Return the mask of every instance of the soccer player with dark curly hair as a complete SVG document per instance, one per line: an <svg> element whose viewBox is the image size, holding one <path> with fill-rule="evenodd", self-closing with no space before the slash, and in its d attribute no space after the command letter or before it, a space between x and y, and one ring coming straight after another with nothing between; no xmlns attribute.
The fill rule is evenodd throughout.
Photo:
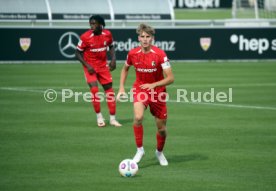
<svg viewBox="0 0 276 191"><path fill-rule="evenodd" d="M103 116L101 112L98 84L99 83L101 84L105 92L110 115L110 125L117 127L119 127L122 125L115 119L116 109L116 101L114 91L112 87L112 80L111 71L115 70L116 66L116 61L115 52L113 44L113 40L111 32L105 28L105 22L103 18L99 15L95 15L90 17L89 22L91 29L82 34L76 50L76 58L82 63L86 80L90 88L92 95L92 102L97 118L97 124L99 127L103 127L106 125ZM111 62L107 65L107 52L109 52L111 57Z"/></svg>

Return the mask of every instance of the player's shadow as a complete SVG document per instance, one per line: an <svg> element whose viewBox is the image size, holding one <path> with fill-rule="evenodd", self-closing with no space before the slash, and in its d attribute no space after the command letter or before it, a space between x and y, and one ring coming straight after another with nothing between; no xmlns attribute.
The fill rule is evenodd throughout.
<svg viewBox="0 0 276 191"><path fill-rule="evenodd" d="M183 163L191 161L195 161L208 160L208 157L204 155L198 154L192 154L188 155L168 155L167 158L169 165L172 164L170 165L177 163ZM139 164L139 168L146 168L152 166L159 165L159 163L155 157L144 161L141 161L141 164Z"/></svg>
<svg viewBox="0 0 276 191"><path fill-rule="evenodd" d="M175 155L169 156L167 157L168 161L170 161L172 163L180 163L184 162L195 161L208 160L208 157L204 155L198 154L192 154L188 155Z"/></svg>
<svg viewBox="0 0 276 191"><path fill-rule="evenodd" d="M124 119L118 119L118 120L123 126L127 125L131 125L130 124L132 125L133 121L133 118L124 118L126 119L122 118Z"/></svg>

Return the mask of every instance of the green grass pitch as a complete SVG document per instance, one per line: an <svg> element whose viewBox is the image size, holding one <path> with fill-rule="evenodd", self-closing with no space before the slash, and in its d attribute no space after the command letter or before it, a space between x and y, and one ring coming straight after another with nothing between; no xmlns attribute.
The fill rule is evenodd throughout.
<svg viewBox="0 0 276 191"><path fill-rule="evenodd" d="M117 116L124 127L116 128L108 126L101 129L96 126L96 119L91 104L82 100L77 103L72 98L62 102L60 96L61 89L70 88L76 92L87 92L88 88L85 82L80 64L52 64L0 65L0 191L7 191L111 191L120 191L124 190L139 191L143 190L152 191L168 190L181 191L274 191L276 187L275 179L276 175L276 71L276 64L272 62L222 62L172 63L176 82L168 88L171 101L176 100L176 89L185 89L191 92L204 92L214 88L216 92L221 91L227 92L229 87L233 89L233 103L216 103L207 104L201 103L169 102L168 135L165 154L169 162L169 167L161 167L155 158L154 153L156 143L155 138L156 129L152 117L147 109L144 121L144 146L147 153L139 165L140 169L136 177L130 178L119 177L118 165L121 160L133 157L135 150L135 146L132 128L132 103L118 103ZM59 92L57 100L52 103L48 103L44 100L43 93L47 88L52 88ZM118 65L118 69L113 72L114 86L117 92L121 65ZM128 91L134 78L134 72L132 69L126 86ZM102 102L102 111L108 119L106 104Z"/></svg>

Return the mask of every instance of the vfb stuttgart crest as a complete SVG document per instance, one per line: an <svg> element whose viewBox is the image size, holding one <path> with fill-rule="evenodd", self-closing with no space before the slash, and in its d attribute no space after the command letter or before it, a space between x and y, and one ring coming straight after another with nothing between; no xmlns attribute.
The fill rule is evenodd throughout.
<svg viewBox="0 0 276 191"><path fill-rule="evenodd" d="M21 49L25 52L28 50L31 44L31 38L20 38L19 41Z"/></svg>
<svg viewBox="0 0 276 191"><path fill-rule="evenodd" d="M201 39L200 37L200 42L201 48L205 51L206 51L210 48L211 44L211 38L209 37L202 37Z"/></svg>

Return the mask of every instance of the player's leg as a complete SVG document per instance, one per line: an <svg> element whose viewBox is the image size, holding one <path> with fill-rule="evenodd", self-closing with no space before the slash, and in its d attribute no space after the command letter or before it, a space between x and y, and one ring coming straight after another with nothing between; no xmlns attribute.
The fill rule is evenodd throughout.
<svg viewBox="0 0 276 191"><path fill-rule="evenodd" d="M97 73L98 80L101 84L102 85L106 95L106 99L110 115L110 125L112 125L116 127L118 127L122 126L116 119L115 114L116 116L116 102L115 95L114 91L112 87L112 77L110 71L109 72L108 68Z"/></svg>
<svg viewBox="0 0 276 191"><path fill-rule="evenodd" d="M104 119L101 112L100 104L100 100L98 95L99 89L96 81L92 82L88 82L89 88L90 86L90 91L92 95L92 104L97 117L97 125L100 127L104 127L105 125Z"/></svg>
<svg viewBox="0 0 276 191"><path fill-rule="evenodd" d="M156 138L157 143L156 150L156 156L161 166L167 166L168 164L168 162L163 153L163 150L165 145L167 134L166 122L167 120L167 112L166 103L164 102L158 101L156 102L151 102L150 105L150 110L153 116L155 116L155 120L157 129Z"/></svg>
<svg viewBox="0 0 276 191"><path fill-rule="evenodd" d="M143 146L143 124L142 126L143 118L144 114L145 106L142 102L135 102L134 105L134 120L133 127L135 139L136 144L137 148L137 151L133 159L134 161L138 163L141 160L145 153Z"/></svg>
<svg viewBox="0 0 276 191"><path fill-rule="evenodd" d="M112 82L109 82L109 83L102 85L104 89L106 95L106 99L110 115L110 125L117 127L123 126L116 120L116 100L114 91L112 87Z"/></svg>
<svg viewBox="0 0 276 191"><path fill-rule="evenodd" d="M163 149L165 145L167 134L166 123L166 119L160 119L156 117L155 118L157 129L156 138L157 142L156 155L157 159L158 159L161 166L167 166L168 164L168 162L166 158L163 153Z"/></svg>
<svg viewBox="0 0 276 191"><path fill-rule="evenodd" d="M99 100L98 93L99 91L97 81L97 77L96 73L92 74L91 74L86 70L88 69L84 67L84 72L87 83L89 85L91 94L92 94L92 98L91 101L95 112L97 117L97 123L99 127L101 127L105 126L104 118L103 117L101 113L100 102L100 98Z"/></svg>
<svg viewBox="0 0 276 191"><path fill-rule="evenodd" d="M156 150L159 150L157 151L162 152L165 145L165 143L167 135L166 122L168 120L164 119L160 119L156 117L155 118L156 125L157 127L157 131L156 135L157 145Z"/></svg>

